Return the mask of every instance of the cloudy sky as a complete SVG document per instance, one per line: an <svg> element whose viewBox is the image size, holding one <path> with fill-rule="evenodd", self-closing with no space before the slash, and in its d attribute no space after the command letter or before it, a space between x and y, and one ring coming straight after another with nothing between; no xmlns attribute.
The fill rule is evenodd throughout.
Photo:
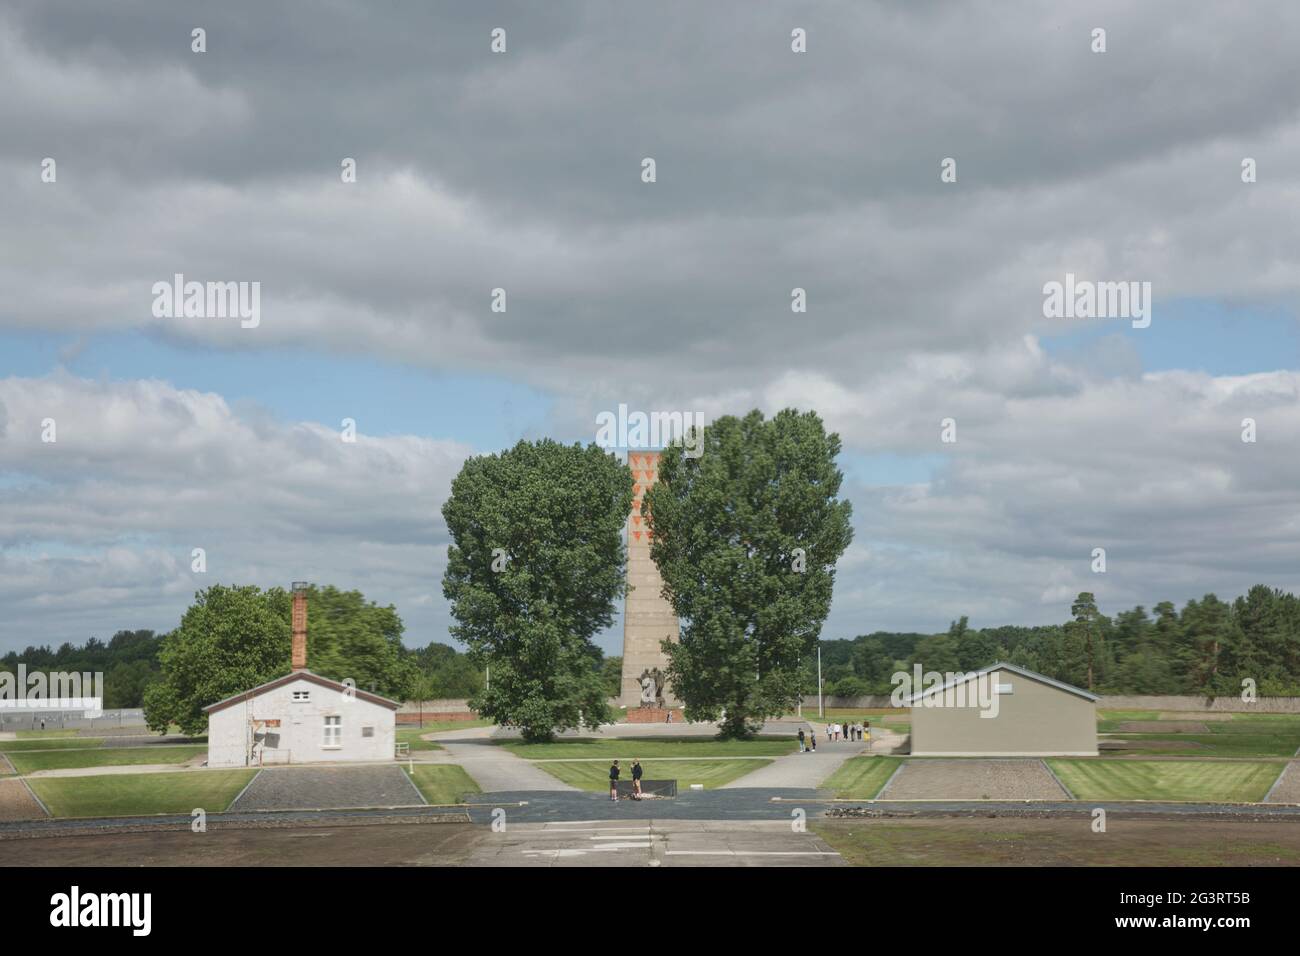
<svg viewBox="0 0 1300 956"><path fill-rule="evenodd" d="M840 434L857 538L841 562L828 638L881 629L939 630L963 613L977 626L1062 621L1077 590L1094 590L1104 611L1215 592L1228 598L1256 582L1300 590L1300 6L1290 3L997 4L818 2L232 2L8 0L0 13L0 651L175 624L197 589L215 583L331 582L399 607L411 645L447 639L448 609L439 587L448 539L438 510L464 457L540 436L593 441L598 413L618 408L734 413L813 407ZM1071 273L1083 281L1151 282L1151 320L1044 317L1044 285ZM260 320L155 317L153 285L180 273L190 280L261 283ZM807 313L791 312L793 288L807 289ZM207 552L207 573L191 572L193 548ZM507 312L492 312L492 289L507 290ZM1091 572L1096 547L1107 549L1106 574ZM357 442L340 440L345 418L357 421ZM794 29L806 30L807 53L791 51ZM342 182L343 159L356 160L356 183ZM641 181L644 158L656 160L656 182ZM506 52L491 51L493 29L505 29ZM618 625L600 643L619 652Z"/></svg>

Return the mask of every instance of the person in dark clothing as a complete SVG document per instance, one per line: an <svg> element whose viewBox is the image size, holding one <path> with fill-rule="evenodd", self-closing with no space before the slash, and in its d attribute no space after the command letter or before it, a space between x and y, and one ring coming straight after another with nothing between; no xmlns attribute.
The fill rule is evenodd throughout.
<svg viewBox="0 0 1300 956"><path fill-rule="evenodd" d="M617 802L617 787L620 774L620 770L618 760L614 760L609 770L610 790L611 800Z"/></svg>
<svg viewBox="0 0 1300 956"><path fill-rule="evenodd" d="M806 748L806 737L804 729L800 728L798 732L799 748L800 753L805 752Z"/></svg>
<svg viewBox="0 0 1300 956"><path fill-rule="evenodd" d="M815 730L810 733L810 748L811 752L816 752L816 741Z"/></svg>
<svg viewBox="0 0 1300 956"><path fill-rule="evenodd" d="M642 795L641 783L643 771L638 759L634 758L632 766L633 792L633 799L640 800Z"/></svg>

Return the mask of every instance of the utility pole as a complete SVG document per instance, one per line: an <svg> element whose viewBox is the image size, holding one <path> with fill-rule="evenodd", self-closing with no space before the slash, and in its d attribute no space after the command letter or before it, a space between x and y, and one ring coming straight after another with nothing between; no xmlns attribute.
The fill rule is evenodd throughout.
<svg viewBox="0 0 1300 956"><path fill-rule="evenodd" d="M824 717L824 709L822 689L821 646L820 648L820 640L818 643L818 707L819 719Z"/></svg>

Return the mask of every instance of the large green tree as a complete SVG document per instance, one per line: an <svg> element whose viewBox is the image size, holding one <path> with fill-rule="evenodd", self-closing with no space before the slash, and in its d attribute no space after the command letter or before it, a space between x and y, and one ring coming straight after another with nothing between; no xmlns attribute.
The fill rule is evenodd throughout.
<svg viewBox="0 0 1300 956"><path fill-rule="evenodd" d="M502 453L468 459L455 480L442 513L452 538L442 587L452 604L453 636L467 645L476 666L491 666L491 686L472 697L471 704L480 714L519 728L526 740L548 740L559 730L610 722L606 684L600 669L601 651L591 642L594 635L612 623L616 600L623 594L626 551L621 534L631 505L633 483L630 470L598 446L567 446L548 440L521 443Z"/></svg>
<svg viewBox="0 0 1300 956"><path fill-rule="evenodd" d="M162 732L173 722L186 734L203 734L208 720L201 708L290 672L291 660L291 597L285 589L215 585L197 594L195 602L185 613L178 627L164 637L159 654L162 676L144 692L145 718L150 728ZM352 679L357 687L400 699L408 694L415 669L403 659L401 644L402 624L393 607L380 607L366 601L359 592L312 587L308 596L308 667L317 674L337 680Z"/></svg>
<svg viewBox="0 0 1300 956"><path fill-rule="evenodd" d="M176 629L164 637L159 655L163 677L145 692L144 711L149 728L163 733L174 722L186 734L197 735L206 731L207 719L201 708L284 674L289 671L290 641L289 597L283 589L276 588L263 593L258 587L215 585L199 593Z"/></svg>
<svg viewBox="0 0 1300 956"><path fill-rule="evenodd" d="M724 416L706 428L698 456L688 457L680 441L667 449L660 460L659 481L646 495L642 508L652 533L651 553L665 583L664 592L683 622L680 643L664 641L670 683L690 719L721 720L720 736L741 737L754 733L765 718L786 713L799 698L801 663L813 653L831 602L836 562L851 541L850 504L838 498L843 476L834 463L841 447L838 435L827 433L817 414L786 409L767 421L757 409L742 418Z"/></svg>

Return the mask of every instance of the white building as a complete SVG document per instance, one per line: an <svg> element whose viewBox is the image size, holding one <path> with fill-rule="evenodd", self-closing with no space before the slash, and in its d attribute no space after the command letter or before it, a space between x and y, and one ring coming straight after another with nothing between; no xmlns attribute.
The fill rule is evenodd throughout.
<svg viewBox="0 0 1300 956"><path fill-rule="evenodd" d="M305 670L296 670L289 674L204 708L209 718L208 766L240 767L276 764L391 760L394 756L397 702L356 689Z"/></svg>

